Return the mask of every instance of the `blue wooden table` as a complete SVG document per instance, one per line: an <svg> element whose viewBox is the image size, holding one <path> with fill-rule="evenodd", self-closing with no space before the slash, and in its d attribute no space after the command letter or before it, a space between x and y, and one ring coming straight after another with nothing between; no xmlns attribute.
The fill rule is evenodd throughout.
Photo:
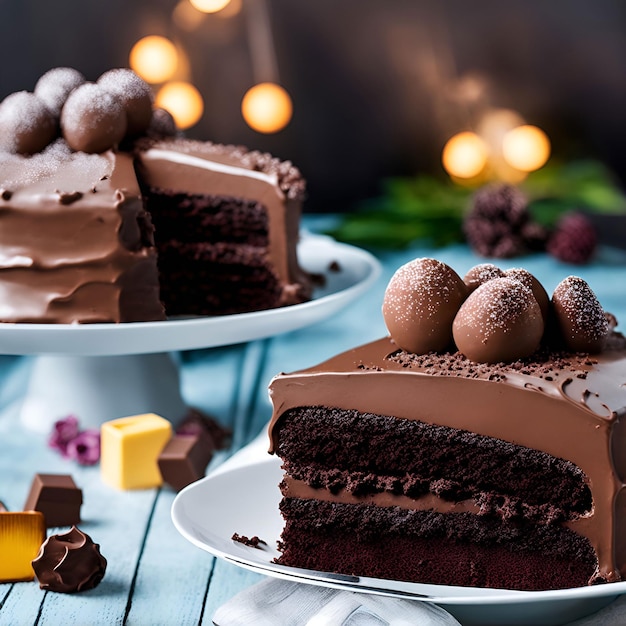
<svg viewBox="0 0 626 626"><path fill-rule="evenodd" d="M91 535L108 561L106 577L94 591L68 595L42 591L36 582L0 584L0 625L35 624L210 624L216 608L241 590L261 580L262 576L216 559L187 542L177 533L169 516L175 493L169 488L122 492L102 485L98 467L81 467L46 446L45 436L24 428L17 415L32 358L0 355L0 498L10 510L22 510L34 473L70 473L84 494L81 529ZM209 468L219 464L263 430L271 414L266 388L274 373L307 367L348 348L382 336L385 332L380 310L384 288L396 267L417 256L435 256L451 265L461 276L472 266L484 261L460 246L437 250L417 249L379 255L385 270L373 289L332 319L289 334L229 347L192 351L179 354L182 391L188 404L200 408L234 430L232 447L217 454ZM501 263L501 267L523 266L536 275L550 293L562 278L573 273L586 278L607 310L626 321L626 264L619 253L605 252L598 261L580 269L562 265L540 255Z"/></svg>

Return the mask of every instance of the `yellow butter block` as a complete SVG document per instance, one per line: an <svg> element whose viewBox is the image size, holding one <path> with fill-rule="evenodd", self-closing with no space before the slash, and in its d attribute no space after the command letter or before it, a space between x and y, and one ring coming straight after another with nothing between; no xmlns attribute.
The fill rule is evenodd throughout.
<svg viewBox="0 0 626 626"><path fill-rule="evenodd" d="M38 553L41 546L46 538L46 528L43 513L32 511L26 512L0 512L0 583L9 582L29 581L34 579L34 572L31 563Z"/></svg>
<svg viewBox="0 0 626 626"><path fill-rule="evenodd" d="M158 464L158 457L172 435L172 428L169 421L155 414L144 414L108 421L101 425L101 457L100 461L101 477L105 484L121 489L142 489L156 487L162 485L162 479Z"/></svg>

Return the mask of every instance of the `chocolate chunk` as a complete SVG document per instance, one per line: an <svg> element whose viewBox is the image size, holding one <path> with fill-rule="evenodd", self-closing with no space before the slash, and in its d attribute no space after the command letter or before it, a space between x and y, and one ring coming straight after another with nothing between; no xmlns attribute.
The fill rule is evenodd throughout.
<svg viewBox="0 0 626 626"><path fill-rule="evenodd" d="M178 492L188 485L204 476L204 472L213 454L214 446L209 444L209 440L205 436L199 435L175 435L168 443L158 457L158 464L163 480Z"/></svg>
<svg viewBox="0 0 626 626"><path fill-rule="evenodd" d="M66 593L89 590L97 586L103 578L106 570L107 562L100 552L99 545L94 543L90 536L73 526L68 533L50 536L43 544L37 556L31 563L41 588L45 590Z"/></svg>
<svg viewBox="0 0 626 626"><path fill-rule="evenodd" d="M82 504L82 492L76 485L70 475L58 474L36 474L33 480L30 491L24 506L25 511L34 510L43 513L46 521L46 527L70 526L80 522L80 508Z"/></svg>

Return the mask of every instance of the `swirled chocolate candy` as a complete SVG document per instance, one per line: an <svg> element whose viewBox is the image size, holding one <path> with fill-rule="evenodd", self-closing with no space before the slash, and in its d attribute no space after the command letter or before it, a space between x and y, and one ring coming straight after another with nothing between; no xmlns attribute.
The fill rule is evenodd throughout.
<svg viewBox="0 0 626 626"><path fill-rule="evenodd" d="M452 338L452 322L467 293L467 288L459 276L446 264L431 258L420 258L412 261L399 268L390 281L385 293L382 309L384 320L391 336L399 346L411 352L421 354L444 349L450 345Z"/></svg>
<svg viewBox="0 0 626 626"><path fill-rule="evenodd" d="M43 543L37 556L31 563L42 590L69 593L93 589L100 583L105 574L107 562L100 552L99 545L94 543L90 536L73 526L68 533L51 536Z"/></svg>

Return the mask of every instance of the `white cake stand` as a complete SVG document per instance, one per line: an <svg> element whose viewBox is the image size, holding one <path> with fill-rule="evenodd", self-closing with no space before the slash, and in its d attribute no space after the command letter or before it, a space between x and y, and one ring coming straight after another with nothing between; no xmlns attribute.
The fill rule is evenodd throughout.
<svg viewBox="0 0 626 626"><path fill-rule="evenodd" d="M337 242L327 236L307 235L302 238L298 251L301 266L309 272L325 275L325 285L316 291L312 300L306 303L270 310L236 315L125 324L59 325L37 324L0 324L0 354L36 355L19 417L26 426L40 432L49 432L55 420L70 414L78 416L83 427L96 427L106 420L139 413L154 412L166 417L179 418L185 410L180 391L179 371L171 353L176 351L230 345L268 337L305 327L332 316L369 288L380 274L380 264L372 255L358 248Z"/></svg>

